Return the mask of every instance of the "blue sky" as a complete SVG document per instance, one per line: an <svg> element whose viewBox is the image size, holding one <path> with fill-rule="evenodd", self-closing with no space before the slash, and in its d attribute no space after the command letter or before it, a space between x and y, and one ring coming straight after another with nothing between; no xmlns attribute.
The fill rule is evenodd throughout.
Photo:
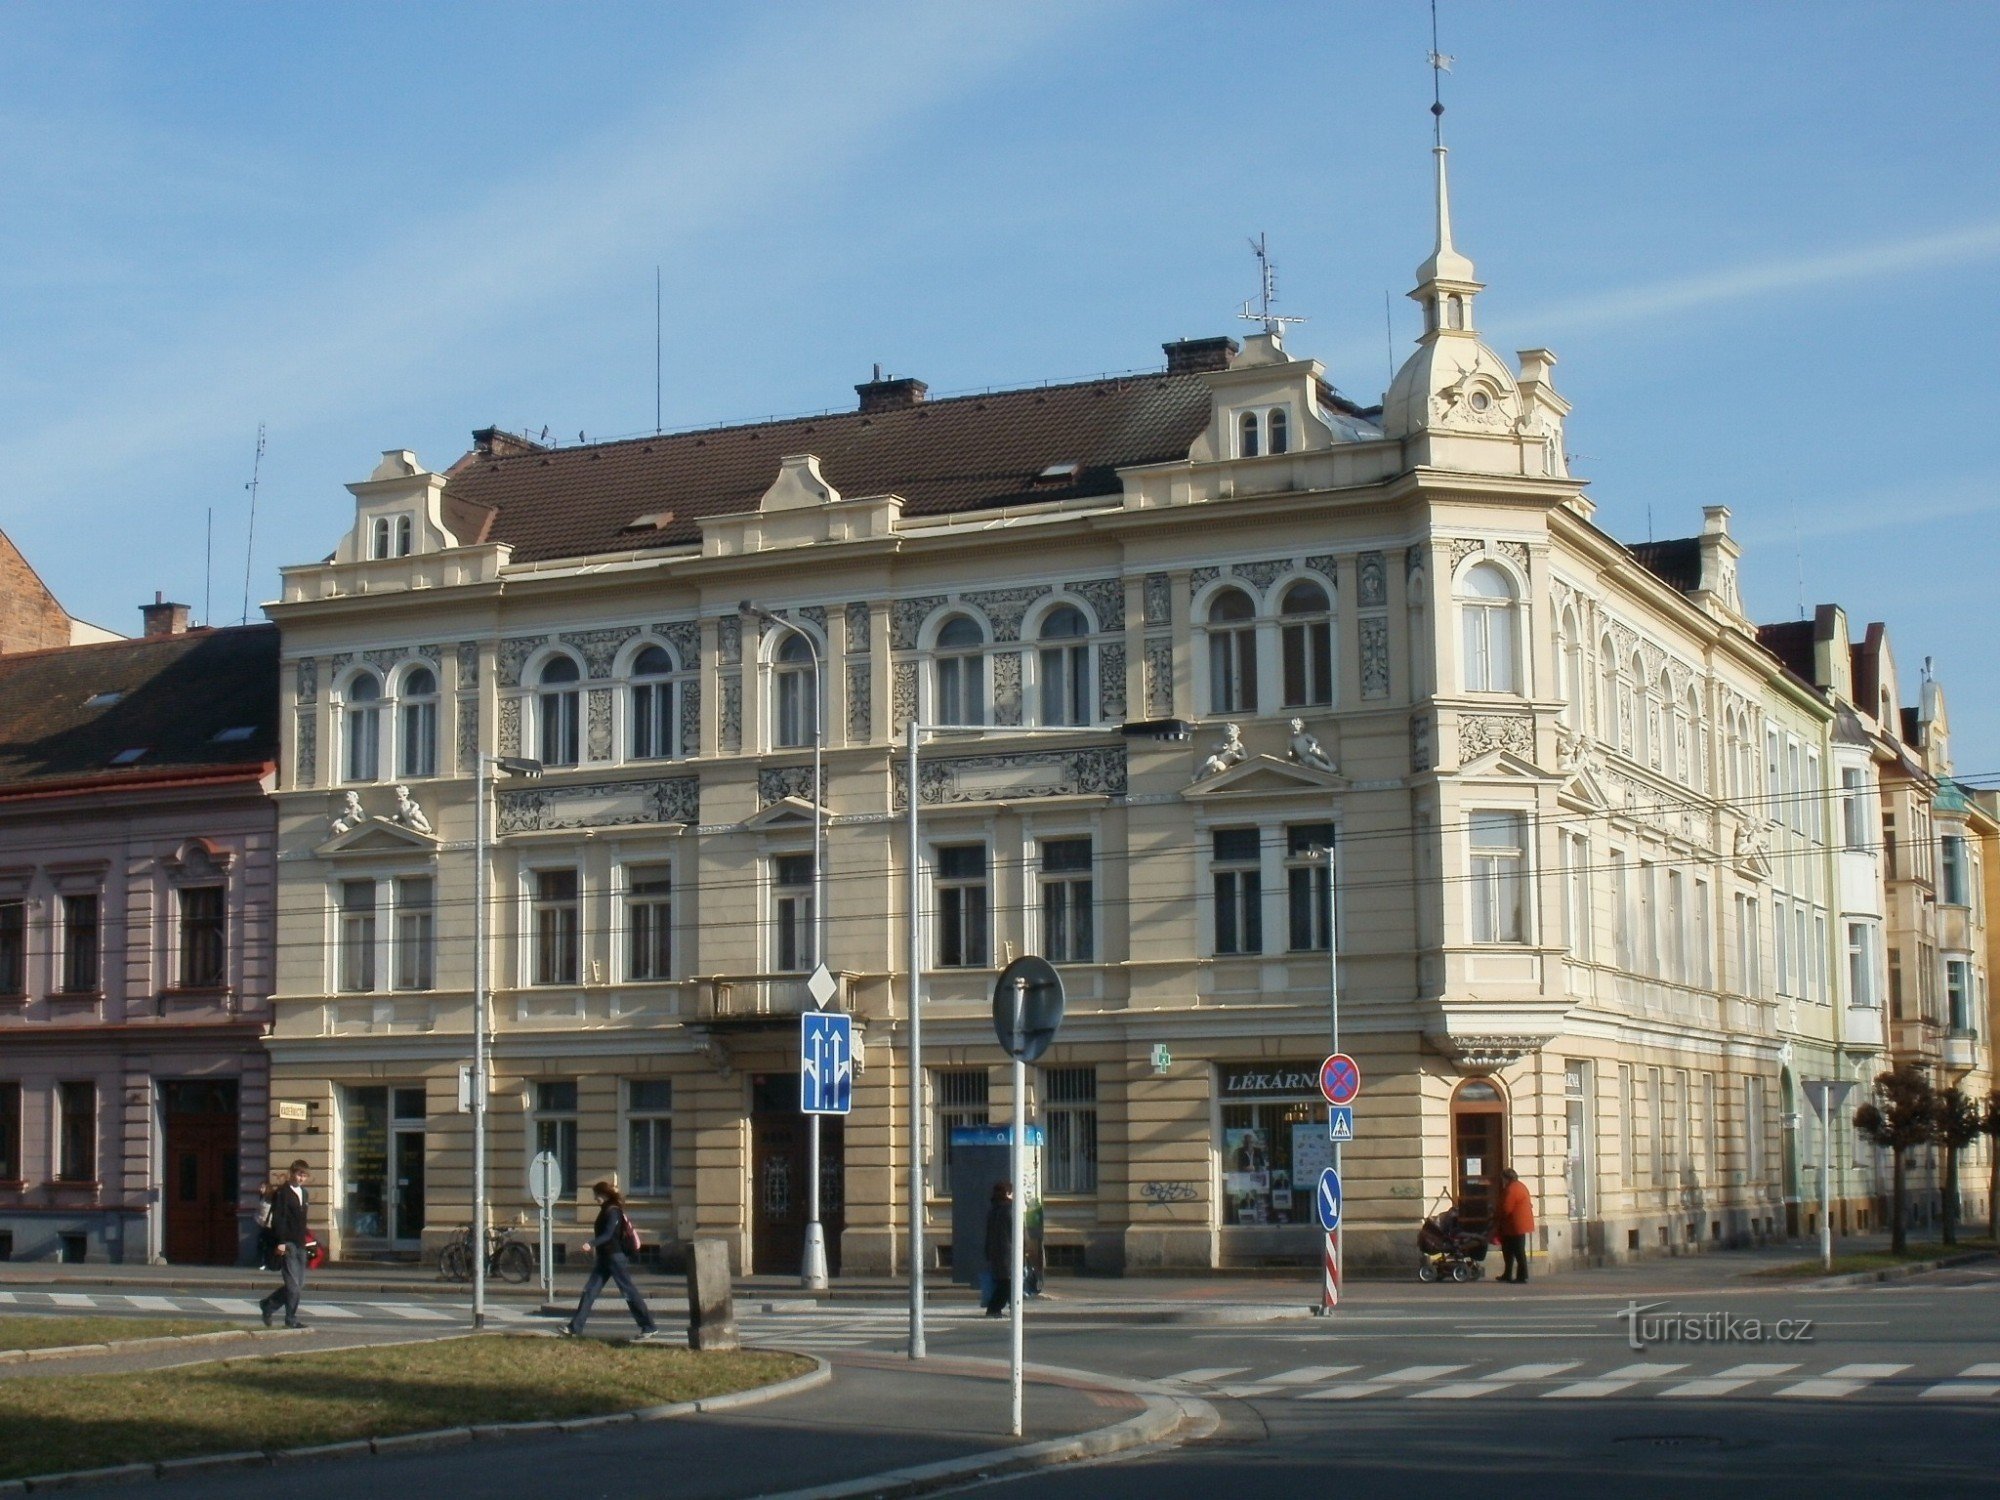
<svg viewBox="0 0 2000 1500"><path fill-rule="evenodd" d="M251 605L274 595L277 565L323 556L347 521L346 484L394 445L444 467L482 424L608 437L653 426L653 268L665 281L665 421L670 428L845 406L874 361L948 392L1158 365L1162 340L1232 331L1256 280L1245 237L1269 233L1294 350L1317 355L1347 394L1376 401L1389 373L1383 293L1393 293L1396 358L1414 334L1410 273L1428 249L1428 12L1418 0L1372 3L640 4L182 4L9 5L0 72L0 520L75 613L124 629L156 588L202 607L205 513L215 510L215 620L242 613L246 490L258 422L269 425ZM2000 672L1983 650L1995 630L2000 226L1997 8L1981 5L1444 3L1457 236L1487 283L1482 322L1496 347L1553 346L1575 453L1609 530L1629 540L1690 533L1706 503L1734 509L1756 615L1794 618L1801 593L1889 623L1909 683L1928 653L1949 689L1961 772L2000 770Z"/></svg>

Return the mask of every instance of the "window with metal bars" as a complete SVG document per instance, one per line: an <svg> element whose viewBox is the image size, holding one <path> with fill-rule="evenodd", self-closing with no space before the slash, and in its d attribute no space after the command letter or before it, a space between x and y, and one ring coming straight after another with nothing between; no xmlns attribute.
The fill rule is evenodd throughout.
<svg viewBox="0 0 2000 1500"><path fill-rule="evenodd" d="M1094 1065L1044 1069L1041 1074L1042 1111L1046 1135L1047 1192L1053 1195L1083 1195L1097 1192L1097 1079Z"/></svg>

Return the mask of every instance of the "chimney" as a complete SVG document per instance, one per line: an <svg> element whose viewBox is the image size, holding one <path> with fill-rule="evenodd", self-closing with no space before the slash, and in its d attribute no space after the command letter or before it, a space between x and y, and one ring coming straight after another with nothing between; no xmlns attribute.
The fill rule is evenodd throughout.
<svg viewBox="0 0 2000 1500"><path fill-rule="evenodd" d="M876 378L855 387L860 399L859 412L866 414L905 409L921 404L927 396L928 385L913 377L881 378L877 365Z"/></svg>
<svg viewBox="0 0 2000 1500"><path fill-rule="evenodd" d="M1182 339L1162 345L1167 358L1167 374L1172 375L1223 371L1230 368L1240 347L1236 341L1224 335L1200 339Z"/></svg>
<svg viewBox="0 0 2000 1500"><path fill-rule="evenodd" d="M185 634L189 628L189 605L165 601L162 592L156 591L155 602L141 606L145 638Z"/></svg>
<svg viewBox="0 0 2000 1500"><path fill-rule="evenodd" d="M482 456L497 457L517 456L548 451L546 445L496 427L475 429L472 434L475 451Z"/></svg>

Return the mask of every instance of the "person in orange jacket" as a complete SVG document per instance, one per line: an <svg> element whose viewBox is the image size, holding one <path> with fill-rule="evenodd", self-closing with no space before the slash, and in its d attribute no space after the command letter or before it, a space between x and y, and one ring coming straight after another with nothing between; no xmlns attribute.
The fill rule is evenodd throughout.
<svg viewBox="0 0 2000 1500"><path fill-rule="evenodd" d="M1503 1269L1499 1281L1523 1284L1527 1281L1527 1256L1528 1238L1536 1226L1529 1190L1520 1182L1517 1172L1510 1168L1502 1172L1503 1185L1492 1221L1492 1231L1502 1249Z"/></svg>

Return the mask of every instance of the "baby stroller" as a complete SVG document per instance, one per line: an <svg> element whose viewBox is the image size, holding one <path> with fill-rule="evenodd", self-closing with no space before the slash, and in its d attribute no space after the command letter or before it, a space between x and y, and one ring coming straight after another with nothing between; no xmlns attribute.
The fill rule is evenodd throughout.
<svg viewBox="0 0 2000 1500"><path fill-rule="evenodd" d="M1483 1278L1488 1241L1485 1235L1462 1229L1456 1204L1449 1204L1442 1214L1434 1213L1423 1220L1418 1233L1418 1245L1422 1258L1418 1270L1419 1279L1427 1283L1447 1279L1461 1283Z"/></svg>

